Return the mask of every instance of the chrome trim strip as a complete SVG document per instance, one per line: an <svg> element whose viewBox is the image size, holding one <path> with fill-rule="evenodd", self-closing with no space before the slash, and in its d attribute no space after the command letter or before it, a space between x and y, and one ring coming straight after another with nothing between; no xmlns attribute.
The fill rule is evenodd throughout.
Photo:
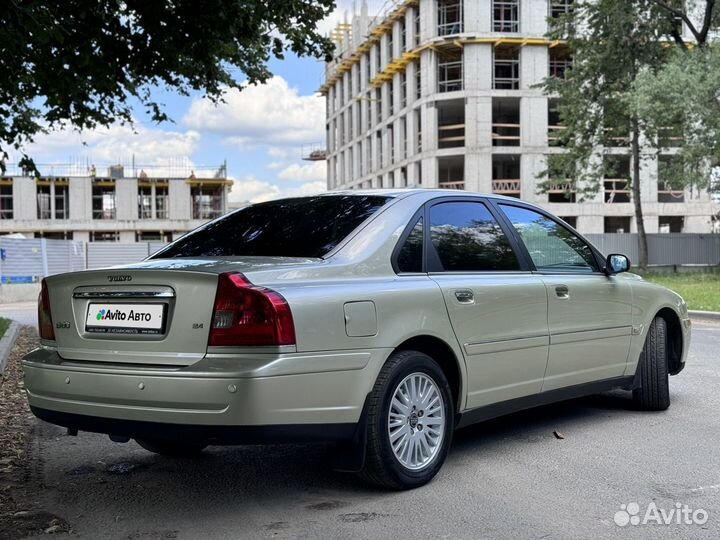
<svg viewBox="0 0 720 540"><path fill-rule="evenodd" d="M622 326L618 327L596 329L584 330L551 334L551 345L563 344L577 342L608 339L618 337L628 336L632 334L632 326Z"/></svg>
<svg viewBox="0 0 720 540"><path fill-rule="evenodd" d="M471 343L465 344L465 350L468 355L473 355L493 353L532 348L537 347L548 347L551 338L547 335L540 336L532 336L492 341Z"/></svg>
<svg viewBox="0 0 720 540"><path fill-rule="evenodd" d="M73 298L97 299L100 298L106 299L107 298L174 298L175 294L174 291L166 290L161 291L99 291L77 292L73 292Z"/></svg>

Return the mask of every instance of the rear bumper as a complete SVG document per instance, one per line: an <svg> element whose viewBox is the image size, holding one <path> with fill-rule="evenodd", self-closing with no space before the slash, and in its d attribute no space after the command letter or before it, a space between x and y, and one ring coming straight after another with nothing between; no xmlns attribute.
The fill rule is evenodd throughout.
<svg viewBox="0 0 720 540"><path fill-rule="evenodd" d="M202 441L208 444L228 445L239 444L264 444L298 442L321 442L351 440L355 435L357 423L280 425L262 426L193 425L137 421L103 418L53 411L36 407L31 407L32 412L40 419L53 424L77 430L140 439L179 441Z"/></svg>
<svg viewBox="0 0 720 540"><path fill-rule="evenodd" d="M138 433L168 432L207 439L241 442L277 438L281 440L319 439L312 434L317 429L322 439L332 440L346 435L349 427L358 423L367 394L371 388L387 353L382 349L361 351L349 358L338 352L334 362L332 353L258 355L252 359L244 358L205 359L185 368L170 370L133 366L64 361L54 350L40 349L27 355L23 361L26 391L31 408L39 418L63 426L94 432L132 436Z"/></svg>

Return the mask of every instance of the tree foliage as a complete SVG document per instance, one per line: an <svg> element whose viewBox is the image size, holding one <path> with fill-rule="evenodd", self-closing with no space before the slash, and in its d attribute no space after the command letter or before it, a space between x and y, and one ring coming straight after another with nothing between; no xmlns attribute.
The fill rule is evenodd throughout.
<svg viewBox="0 0 720 540"><path fill-rule="evenodd" d="M640 267L647 265L647 248L640 189L640 167L645 155L659 149L658 122L653 129L648 121L646 102L638 99L639 79L648 80L662 68L673 55L674 43L686 48L678 21L683 18L690 20L680 2L676 0L588 0L577 2L573 12L553 26L550 32L551 39L566 40L574 56L573 67L566 71L565 79L549 78L542 83L547 94L559 98L558 110L564 130L559 133L559 144L565 151L550 155L541 188L547 190L550 186L565 185L572 179L580 200L593 197L602 189L605 176L610 173L615 165L612 159L607 159L608 149L624 149L631 157L632 167L627 179L631 190L640 242ZM699 30L694 27L692 33L707 37L704 24ZM712 19L706 24L711 28Z"/></svg>
<svg viewBox="0 0 720 540"><path fill-rule="evenodd" d="M39 133L67 123L79 129L132 121L131 101L138 101L156 122L168 120L163 105L154 99L151 89L158 86L174 90L184 95L196 90L215 101L220 99L225 88L265 82L271 75L267 64L271 57L282 58L287 50L296 54L325 58L332 54L333 43L318 33L316 25L332 11L335 0L8 0L0 11L2 74L0 81L0 157L7 159L7 149L20 150Z"/></svg>
<svg viewBox="0 0 720 540"><path fill-rule="evenodd" d="M672 186L690 186L696 188L709 188L720 164L720 46L714 43L704 46L675 51L661 68L656 70L647 70L640 74L634 85L634 105L644 120L644 129L649 136L658 138L660 146L665 149L680 144L676 151L676 158L665 171L664 178ZM669 139L668 134L676 136L675 140Z"/></svg>

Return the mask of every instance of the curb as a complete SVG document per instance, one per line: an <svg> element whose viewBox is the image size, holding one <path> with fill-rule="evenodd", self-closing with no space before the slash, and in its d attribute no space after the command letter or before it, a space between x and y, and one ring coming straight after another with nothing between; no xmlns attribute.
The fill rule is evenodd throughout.
<svg viewBox="0 0 720 540"><path fill-rule="evenodd" d="M691 319L710 320L714 320L720 321L720 312L703 311L689 310L688 312L691 318Z"/></svg>
<svg viewBox="0 0 720 540"><path fill-rule="evenodd" d="M21 326L18 322L12 321L4 335L0 341L0 374L3 374L8 359L18 337Z"/></svg>

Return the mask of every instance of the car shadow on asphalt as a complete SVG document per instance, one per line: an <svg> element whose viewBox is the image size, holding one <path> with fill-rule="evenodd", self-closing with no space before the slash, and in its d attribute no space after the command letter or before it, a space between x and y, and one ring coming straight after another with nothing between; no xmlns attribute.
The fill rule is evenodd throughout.
<svg viewBox="0 0 720 540"><path fill-rule="evenodd" d="M592 395L528 409L475 424L458 430L454 435L453 450L468 450L484 445L491 445L512 438L536 441L541 437L552 437L563 438L562 430L558 431L558 426L571 429L574 423L583 423L591 418L597 421L607 420L615 411L629 413L637 412L630 392L619 390Z"/></svg>

